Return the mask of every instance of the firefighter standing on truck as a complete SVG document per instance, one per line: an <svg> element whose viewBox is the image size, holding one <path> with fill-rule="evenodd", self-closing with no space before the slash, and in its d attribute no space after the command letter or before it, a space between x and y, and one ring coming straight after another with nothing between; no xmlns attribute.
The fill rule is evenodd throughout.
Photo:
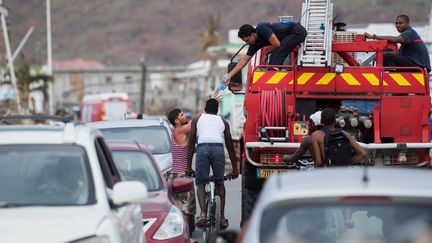
<svg viewBox="0 0 432 243"><path fill-rule="evenodd" d="M298 45L305 40L307 33L306 29L301 24L292 22L284 23L282 22L276 23L263 22L258 24L256 28L248 24L245 24L240 27L238 33L238 37L242 39L249 47L247 53L229 73L223 76L222 83L228 83L231 77L243 69L247 64L255 53L263 47L268 46L271 47L266 49L266 56L271 53L270 58L269 65L282 65L285 59L292 50Z"/></svg>

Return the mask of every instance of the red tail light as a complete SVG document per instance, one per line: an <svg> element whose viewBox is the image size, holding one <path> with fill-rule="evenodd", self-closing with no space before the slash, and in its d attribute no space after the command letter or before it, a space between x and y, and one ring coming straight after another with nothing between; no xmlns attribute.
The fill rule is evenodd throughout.
<svg viewBox="0 0 432 243"><path fill-rule="evenodd" d="M279 153L261 153L260 158L260 162L266 164L279 164L283 162L282 157L283 159L283 154Z"/></svg>

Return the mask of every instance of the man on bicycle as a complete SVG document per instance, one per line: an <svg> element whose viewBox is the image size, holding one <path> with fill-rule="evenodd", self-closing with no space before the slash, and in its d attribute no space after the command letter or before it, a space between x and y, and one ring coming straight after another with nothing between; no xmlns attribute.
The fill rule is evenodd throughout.
<svg viewBox="0 0 432 243"><path fill-rule="evenodd" d="M224 141L228 151L232 166L232 172L227 175L227 179L234 179L238 177L239 172L237 166L237 160L234 149L229 125L227 121L217 115L219 103L216 99L212 98L206 101L205 112L192 120L189 140L188 159L188 166L187 171L192 172L192 158L195 151L195 146L197 143L196 150L195 175L195 182L197 186L197 194L201 212L199 218L196 223L196 226L201 228L205 226L206 221L205 200L205 185L209 183L210 166L212 169L216 187L216 193L221 197L221 229L226 229L228 226L228 221L224 215L225 197L224 176L225 168Z"/></svg>

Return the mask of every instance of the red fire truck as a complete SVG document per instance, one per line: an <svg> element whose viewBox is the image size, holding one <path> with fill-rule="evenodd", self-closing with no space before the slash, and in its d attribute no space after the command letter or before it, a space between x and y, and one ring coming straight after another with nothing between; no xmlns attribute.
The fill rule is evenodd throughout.
<svg viewBox="0 0 432 243"><path fill-rule="evenodd" d="M125 114L129 114L131 111L131 102L127 93L100 93L94 94L85 95L82 100L81 105L81 121L86 122L90 122L108 120L120 120L124 118Z"/></svg>
<svg viewBox="0 0 432 243"><path fill-rule="evenodd" d="M248 218L265 178L273 173L287 171L288 167L282 160L282 155L293 153L299 146L303 136L310 134L312 125L308 118L312 113L327 107L337 110L337 125L355 135L363 147L369 149L369 159L365 163L376 166L399 165L417 165L424 162L431 166L431 138L428 118L431 110L431 102L427 70L414 67L383 67L383 55L389 48L396 50L397 46L384 40L366 40L364 35L351 32L333 30L332 15L332 3L328 0L306 0L303 4L301 24L307 29L308 35L303 44L289 55L290 64L279 66L270 66L265 64L264 50L259 51L251 60L247 71L246 86L242 87L241 74L233 77L229 86L232 93L245 93L244 110L246 119L243 132L244 154L242 164L242 219ZM360 54L366 56L363 61L359 61Z"/></svg>

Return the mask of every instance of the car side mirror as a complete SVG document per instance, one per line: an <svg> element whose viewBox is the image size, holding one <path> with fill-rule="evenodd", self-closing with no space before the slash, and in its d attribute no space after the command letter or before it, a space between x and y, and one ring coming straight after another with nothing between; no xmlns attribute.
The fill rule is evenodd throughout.
<svg viewBox="0 0 432 243"><path fill-rule="evenodd" d="M231 77L230 82L228 86L229 90L233 92L238 92L242 90L242 72L240 71ZM228 72L230 72L237 64L237 62L232 62L228 64Z"/></svg>
<svg viewBox="0 0 432 243"><path fill-rule="evenodd" d="M178 193L185 192L193 190L193 180L190 178L179 177L174 179L172 185L172 189L173 193Z"/></svg>
<svg viewBox="0 0 432 243"><path fill-rule="evenodd" d="M148 190L147 192L147 187L142 182L134 181L120 181L115 184L113 188L113 203L116 205L121 205L131 203L141 203L147 198Z"/></svg>

